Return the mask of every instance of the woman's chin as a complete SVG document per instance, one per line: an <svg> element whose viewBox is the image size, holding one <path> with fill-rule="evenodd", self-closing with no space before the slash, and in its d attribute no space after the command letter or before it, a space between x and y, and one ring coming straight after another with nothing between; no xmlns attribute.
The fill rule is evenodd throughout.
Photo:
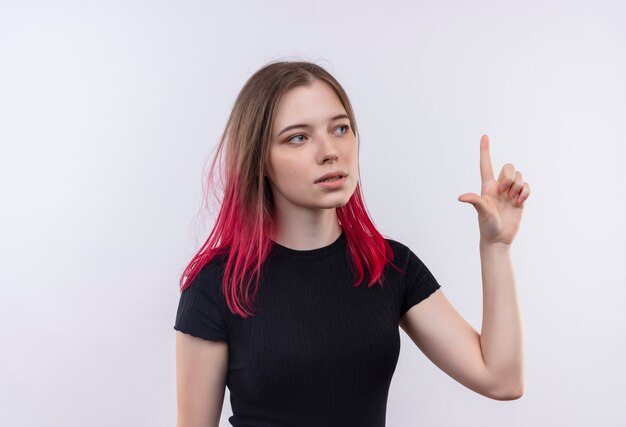
<svg viewBox="0 0 626 427"><path fill-rule="evenodd" d="M319 207L329 209L333 208L337 208L345 206L349 201L350 197L343 196L345 197L337 197L333 199L335 200L330 200L326 203L320 204Z"/></svg>

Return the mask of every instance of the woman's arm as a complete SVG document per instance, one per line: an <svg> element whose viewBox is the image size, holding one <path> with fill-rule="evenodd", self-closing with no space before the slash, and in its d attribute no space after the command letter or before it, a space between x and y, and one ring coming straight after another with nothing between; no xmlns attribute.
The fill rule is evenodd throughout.
<svg viewBox="0 0 626 427"><path fill-rule="evenodd" d="M218 427L223 404L228 363L228 344L224 342L206 340L176 331L176 378L177 400L177 427Z"/></svg>
<svg viewBox="0 0 626 427"><path fill-rule="evenodd" d="M480 393L498 400L518 399L523 393L523 353L522 330L510 252L510 246L519 229L525 203L530 193L529 183L523 181L522 173L510 163L504 165L496 182L489 153L489 137L483 134L480 143L481 194L466 193L459 196L458 201L473 204L478 214L483 290L483 322L481 334L465 321L439 290L407 311L401 320L401 326L424 353L439 367L459 382Z"/></svg>
<svg viewBox="0 0 626 427"><path fill-rule="evenodd" d="M486 337L485 350L482 343L484 339L460 314L448 300L440 287L422 301L410 308L401 319L400 326L424 354L438 367L456 381L479 394L498 400L513 400L521 397L523 390L522 378L516 376L521 370L521 365L509 362L513 360L521 362L521 355L515 351L521 350L521 346L506 347L512 340L508 335L518 336L516 329L518 325L513 324L493 326L495 322L515 315L503 314L504 311L512 310L517 312L517 306L511 307L512 298L506 298L507 283L500 287L493 279L499 280L497 274L493 274L494 268L488 266L483 282L487 304L484 308L485 317L483 331ZM483 263L498 262L498 257L486 252ZM501 335L506 335L506 339L500 343ZM504 304L497 307L493 304Z"/></svg>
<svg viewBox="0 0 626 427"><path fill-rule="evenodd" d="M520 397L523 393L524 376L523 359L523 339L522 326L509 245L501 244L481 244L480 249L483 292L483 309L482 328L480 338L482 353L486 367L508 393Z"/></svg>

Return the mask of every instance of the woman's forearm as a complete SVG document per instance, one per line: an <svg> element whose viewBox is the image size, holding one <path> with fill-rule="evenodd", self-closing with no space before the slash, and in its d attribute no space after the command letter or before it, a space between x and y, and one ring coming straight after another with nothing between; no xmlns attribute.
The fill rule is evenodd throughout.
<svg viewBox="0 0 626 427"><path fill-rule="evenodd" d="M482 327L480 339L483 357L486 367L494 376L494 380L501 389L501 393L516 398L523 394L524 373L523 360L523 342L522 327L510 250L510 245L500 244L484 244L480 243L481 266L483 287L483 312Z"/></svg>

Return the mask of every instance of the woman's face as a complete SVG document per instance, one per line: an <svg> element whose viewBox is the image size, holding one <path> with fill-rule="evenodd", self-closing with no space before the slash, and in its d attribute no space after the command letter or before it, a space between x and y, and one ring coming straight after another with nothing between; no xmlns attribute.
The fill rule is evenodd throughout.
<svg viewBox="0 0 626 427"><path fill-rule="evenodd" d="M299 86L285 93L278 104L273 126L269 154L268 175L274 198L274 204L281 214L293 213L303 209L326 209L344 206L355 191L358 181L358 144L345 110L339 98L328 84L322 81L315 80L310 87ZM340 171L347 176L334 184L316 183L325 174Z"/></svg>

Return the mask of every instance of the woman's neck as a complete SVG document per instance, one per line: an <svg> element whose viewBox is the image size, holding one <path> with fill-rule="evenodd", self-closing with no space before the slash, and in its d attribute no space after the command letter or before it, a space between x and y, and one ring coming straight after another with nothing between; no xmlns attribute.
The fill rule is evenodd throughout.
<svg viewBox="0 0 626 427"><path fill-rule="evenodd" d="M336 220L336 216L333 222L310 223L307 225L299 224L294 221L289 222L285 224L278 223L276 235L272 240L284 247L296 250L311 250L327 246L337 240L341 234L342 228Z"/></svg>

